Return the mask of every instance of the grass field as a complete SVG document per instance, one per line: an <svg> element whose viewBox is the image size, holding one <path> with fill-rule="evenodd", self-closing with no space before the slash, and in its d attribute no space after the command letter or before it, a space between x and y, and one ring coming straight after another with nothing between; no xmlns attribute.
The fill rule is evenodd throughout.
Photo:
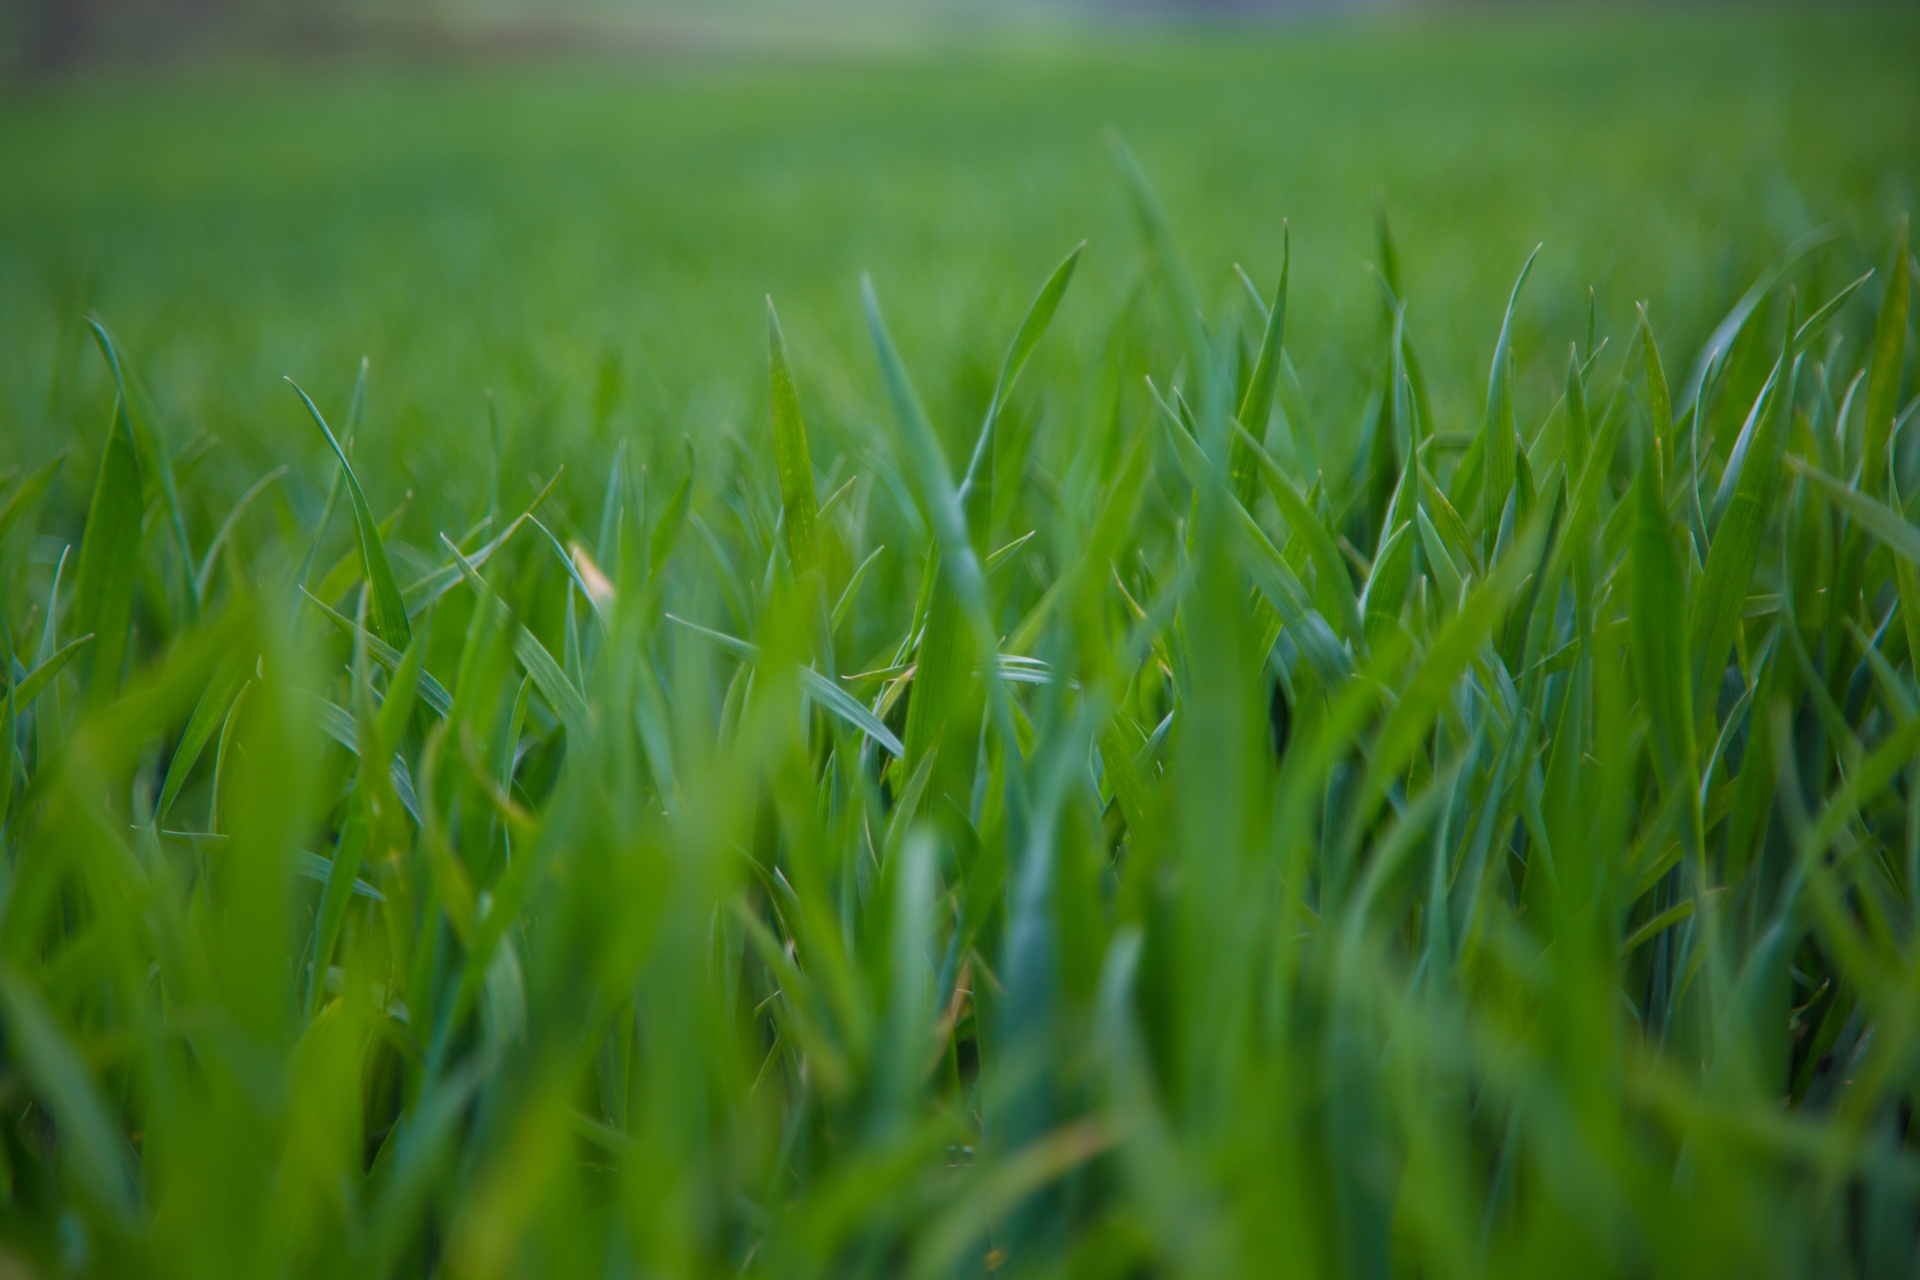
<svg viewBox="0 0 1920 1280"><path fill-rule="evenodd" d="M1920 476L1908 215L1920 195L1920 19L1863 11L1524 17L1065 38L842 61L250 71L11 88L0 109L0 614L8 656L0 817L0 1263L37 1275L1911 1275L1920 1250Z"/></svg>

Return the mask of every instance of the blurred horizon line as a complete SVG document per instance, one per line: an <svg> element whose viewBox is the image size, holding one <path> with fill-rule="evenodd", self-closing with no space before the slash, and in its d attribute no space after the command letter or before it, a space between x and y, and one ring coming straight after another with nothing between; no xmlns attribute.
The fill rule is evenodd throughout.
<svg viewBox="0 0 1920 1280"><path fill-rule="evenodd" d="M998 37L1055 32L1279 25L1291 20L1397 11L1568 12L1635 8L1637 0L720 0L568 0L554 5L531 0L35 0L16 0L0 13L0 74L31 79L102 70L168 70L242 63L331 63L391 59L428 64L574 58L639 62L761 55L811 56L919 50ZM1698 0L1686 8L1737 7L1739 0Z"/></svg>

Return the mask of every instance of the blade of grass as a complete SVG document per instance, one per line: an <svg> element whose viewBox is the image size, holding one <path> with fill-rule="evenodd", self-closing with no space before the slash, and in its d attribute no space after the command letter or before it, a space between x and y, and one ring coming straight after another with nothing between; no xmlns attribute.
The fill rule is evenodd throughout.
<svg viewBox="0 0 1920 1280"><path fill-rule="evenodd" d="M802 688L808 695L817 699L830 711L867 736L896 758L905 758L905 748L898 738L869 710L824 676L810 668L803 666L798 669ZM702 637L749 663L758 663L759 649L751 643L699 625L667 613L668 620Z"/></svg>
<svg viewBox="0 0 1920 1280"><path fill-rule="evenodd" d="M398 651L405 648L411 641L411 628L407 611L371 509L344 450L312 400L291 378L287 378L340 463L349 495L365 577L372 590L371 610L374 633Z"/></svg>
<svg viewBox="0 0 1920 1280"><path fill-rule="evenodd" d="M140 472L123 398L117 395L81 540L71 619L74 628L98 637L87 664L86 682L90 699L98 705L117 690L126 649L142 546Z"/></svg>
<svg viewBox="0 0 1920 1280"><path fill-rule="evenodd" d="M1869 494L1880 494L1888 463L1887 450L1904 366L1910 291L1909 273L1901 268L1908 260L1908 220L1903 216L1899 225L1887 287L1875 327L1865 410L1865 446L1862 487Z"/></svg>
<svg viewBox="0 0 1920 1280"><path fill-rule="evenodd" d="M1487 392L1485 419L1484 479L1481 493L1483 530L1490 552L1514 483L1516 470L1515 452L1518 447L1512 393L1513 376L1512 333L1513 318L1520 293L1542 246L1537 246L1527 258L1512 289L1495 346Z"/></svg>
<svg viewBox="0 0 1920 1280"><path fill-rule="evenodd" d="M800 410L785 343L771 297L767 298L769 369L774 460L784 507L784 532L795 576L803 575L816 564L817 501L806 429Z"/></svg>

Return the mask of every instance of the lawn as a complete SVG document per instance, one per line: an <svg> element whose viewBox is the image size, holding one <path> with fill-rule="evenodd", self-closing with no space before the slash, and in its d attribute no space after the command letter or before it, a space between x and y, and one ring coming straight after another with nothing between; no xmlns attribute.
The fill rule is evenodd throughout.
<svg viewBox="0 0 1920 1280"><path fill-rule="evenodd" d="M0 1267L99 1275L1909 1275L1920 1244L1920 475L1908 214L1920 201L1920 19L1906 10L1444 15L1218 28L1110 28L879 53L448 65L233 66L10 86L0 98L0 705Z"/></svg>

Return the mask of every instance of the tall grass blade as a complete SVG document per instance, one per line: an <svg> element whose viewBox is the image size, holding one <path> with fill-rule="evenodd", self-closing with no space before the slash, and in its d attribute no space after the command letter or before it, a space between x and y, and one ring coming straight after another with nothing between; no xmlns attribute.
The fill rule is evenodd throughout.
<svg viewBox="0 0 1920 1280"><path fill-rule="evenodd" d="M374 516L345 452L311 398L289 378L288 383L293 387L340 463L350 500L364 575L372 592L371 609L374 633L397 650L402 650L411 642L411 626L405 604L393 572Z"/></svg>
<svg viewBox="0 0 1920 1280"><path fill-rule="evenodd" d="M775 467L783 500L785 538L795 574L802 575L814 566L817 557L816 544L817 503L806 427L802 418L785 344L771 298L767 299L768 337L772 425Z"/></svg>

